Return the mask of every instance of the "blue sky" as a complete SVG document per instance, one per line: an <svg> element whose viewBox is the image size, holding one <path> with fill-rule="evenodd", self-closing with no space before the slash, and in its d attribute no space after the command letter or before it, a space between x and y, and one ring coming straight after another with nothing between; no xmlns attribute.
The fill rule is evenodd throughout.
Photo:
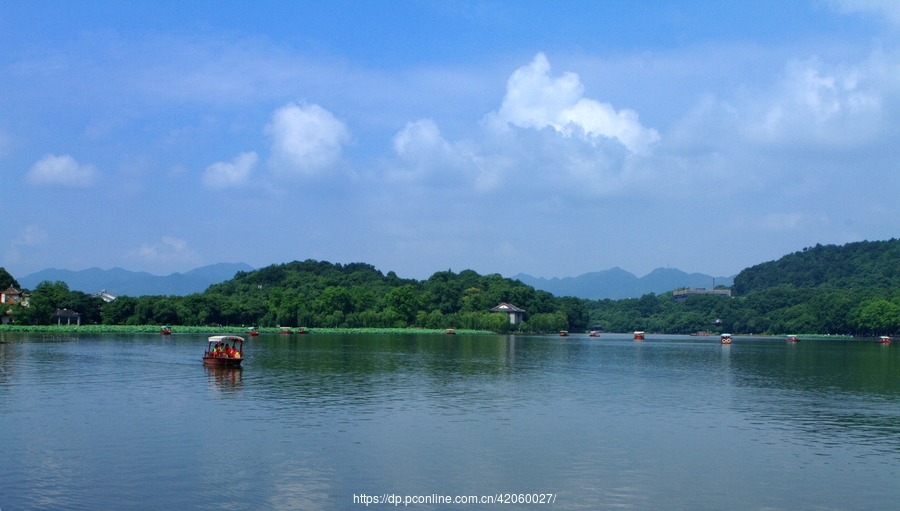
<svg viewBox="0 0 900 511"><path fill-rule="evenodd" d="M164 274L219 262L244 262L256 266L311 258L346 263L363 261L405 277L423 278L441 269L564 277L618 266L641 276L661 265L724 276L810 245L897 237L900 214L900 3L876 0L773 2L272 2L3 2L0 7L0 264L19 277L44 268L118 267Z"/></svg>

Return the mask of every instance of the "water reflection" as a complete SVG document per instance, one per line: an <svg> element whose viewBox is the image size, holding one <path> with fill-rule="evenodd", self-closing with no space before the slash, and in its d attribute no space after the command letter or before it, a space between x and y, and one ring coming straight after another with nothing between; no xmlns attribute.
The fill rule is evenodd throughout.
<svg viewBox="0 0 900 511"><path fill-rule="evenodd" d="M234 392L240 390L243 384L243 369L240 367L215 367L204 365L203 367L207 376L208 386L211 390L222 392Z"/></svg>

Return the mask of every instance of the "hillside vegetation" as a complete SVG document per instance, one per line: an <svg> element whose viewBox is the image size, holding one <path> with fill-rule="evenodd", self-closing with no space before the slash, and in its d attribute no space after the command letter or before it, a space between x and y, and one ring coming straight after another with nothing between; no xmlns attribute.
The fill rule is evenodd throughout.
<svg viewBox="0 0 900 511"><path fill-rule="evenodd" d="M426 280L401 279L393 271L385 275L371 265L360 263L343 265L320 261L308 260L275 265L249 272L238 272L233 279L210 287L205 292L182 296L122 296L108 304L77 291L70 291L64 282L43 282L34 289L30 307L14 307L14 320L20 324L49 324L56 308L64 306L84 314L83 322L117 325L167 324L172 325L234 325L327 327L334 328L402 328L406 327L484 329L508 331L508 315L490 313L489 309L502 302L509 302L526 310L524 330L584 329L588 316L584 303L578 298L560 298L499 275L480 275L470 270L454 273L450 271L436 273Z"/></svg>
<svg viewBox="0 0 900 511"><path fill-rule="evenodd" d="M593 321L612 331L643 330L670 333L689 333L695 331L784 334L790 333L872 335L893 334L900 332L900 241L893 239L886 241L866 241L842 245L817 245L785 256L776 261L759 264L741 271L734 279L734 298L697 295L676 304L671 293L646 295L639 299L617 300L602 300L587 304Z"/></svg>

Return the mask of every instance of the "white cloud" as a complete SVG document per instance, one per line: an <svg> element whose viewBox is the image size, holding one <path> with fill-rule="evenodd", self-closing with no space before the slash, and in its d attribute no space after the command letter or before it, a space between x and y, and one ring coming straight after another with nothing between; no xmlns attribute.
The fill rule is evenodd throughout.
<svg viewBox="0 0 900 511"><path fill-rule="evenodd" d="M47 232L36 225L31 225L21 230L18 236L12 240L6 253L4 259L7 264L20 262L22 258L19 247L29 247L41 244L48 236Z"/></svg>
<svg viewBox="0 0 900 511"><path fill-rule="evenodd" d="M272 122L266 126L265 132L273 138L270 166L278 174L288 177L307 177L317 175L330 168L340 160L342 147L350 141L350 134L348 128L330 112L316 104L298 104L290 103L278 109L273 113Z"/></svg>
<svg viewBox="0 0 900 511"><path fill-rule="evenodd" d="M557 78L550 76L550 65L544 53L538 53L533 62L516 70L508 80L507 92L499 111L488 120L521 127L540 129L549 126L566 135L580 134L588 138L603 136L617 139L633 153L645 153L650 145L661 138L656 130L646 128L641 124L637 113L628 109L616 110L612 105L583 97L583 87L577 74L568 72Z"/></svg>
<svg viewBox="0 0 900 511"><path fill-rule="evenodd" d="M896 0L830 0L829 3L836 11L846 14L859 12L866 13L874 13L885 17L891 21L896 23L900 23L900 3Z"/></svg>
<svg viewBox="0 0 900 511"><path fill-rule="evenodd" d="M202 178L203 183L207 188L218 190L233 187L238 187L247 183L252 172L257 164L258 156L256 152L245 152L239 154L231 163L225 162L218 162L211 165L206 168Z"/></svg>
<svg viewBox="0 0 900 511"><path fill-rule="evenodd" d="M90 186L99 174L92 165L80 165L69 155L56 156L49 153L33 165L25 175L25 182L34 185L59 186L73 188L82 188Z"/></svg>
<svg viewBox="0 0 900 511"><path fill-rule="evenodd" d="M160 242L152 245L142 245L136 252L139 257L143 260L159 264L185 264L189 263L194 264L199 263L201 259L198 253L188 246L187 242L183 240L169 236L163 236Z"/></svg>

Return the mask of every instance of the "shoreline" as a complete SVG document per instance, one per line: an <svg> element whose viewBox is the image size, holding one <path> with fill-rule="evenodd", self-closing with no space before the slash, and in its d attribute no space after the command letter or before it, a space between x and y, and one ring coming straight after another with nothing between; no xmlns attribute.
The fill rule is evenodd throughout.
<svg viewBox="0 0 900 511"><path fill-rule="evenodd" d="M80 326L68 325L0 325L0 332L23 333L160 333L161 325L84 325ZM327 328L323 327L309 328L303 327L305 331L311 334L317 333L376 334L445 334L448 329L400 328ZM187 326L171 326L173 336L180 333L203 334L228 334L247 335L247 327ZM484 330L452 329L457 335L496 335L495 332ZM257 329L260 334L280 334L280 327L261 327ZM303 335L295 332L291 335ZM291 328L296 331L296 326Z"/></svg>

